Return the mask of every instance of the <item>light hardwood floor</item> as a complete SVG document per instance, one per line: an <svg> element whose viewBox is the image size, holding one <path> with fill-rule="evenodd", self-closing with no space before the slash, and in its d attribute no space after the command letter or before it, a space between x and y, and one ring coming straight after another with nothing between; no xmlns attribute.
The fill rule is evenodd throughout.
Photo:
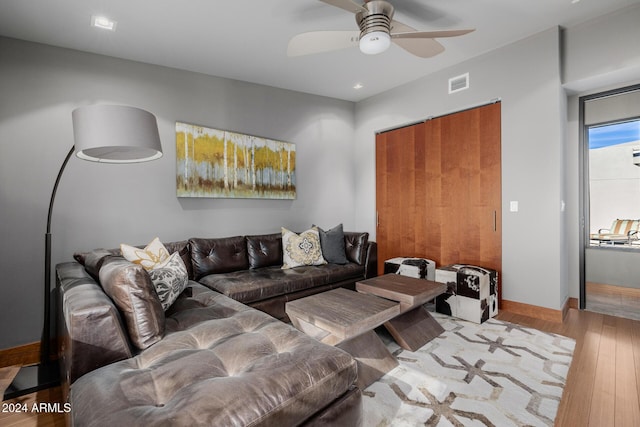
<svg viewBox="0 0 640 427"><path fill-rule="evenodd" d="M566 320L563 324L535 319L503 311L498 315L499 319L571 337L577 341L572 363L556 420L556 427L640 427L640 321L615 317L592 312L570 309ZM60 414L12 414L0 413L0 426L64 426L64 416ZM57 388L43 392L36 396L30 395L16 400L31 402L60 402L60 390Z"/></svg>
<svg viewBox="0 0 640 427"><path fill-rule="evenodd" d="M0 414L0 426L7 427L61 427L66 425L64 414L55 412L58 408L42 408L42 413L33 412L34 404L38 405L41 403L60 403L60 408L63 408L61 404L62 398L60 387L44 390L3 402L2 406L3 410ZM12 405L5 407L5 404Z"/></svg>
<svg viewBox="0 0 640 427"><path fill-rule="evenodd" d="M590 311L637 320L640 320L640 289L586 282L586 309Z"/></svg>

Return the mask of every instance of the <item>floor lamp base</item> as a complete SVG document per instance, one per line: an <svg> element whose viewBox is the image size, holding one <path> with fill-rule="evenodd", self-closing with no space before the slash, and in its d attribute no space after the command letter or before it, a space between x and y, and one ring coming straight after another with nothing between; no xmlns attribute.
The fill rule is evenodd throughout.
<svg viewBox="0 0 640 427"><path fill-rule="evenodd" d="M7 389L4 394L3 400L11 399L38 391L54 387L60 385L59 365L57 361L52 361L45 364L34 365L22 367L11 384Z"/></svg>

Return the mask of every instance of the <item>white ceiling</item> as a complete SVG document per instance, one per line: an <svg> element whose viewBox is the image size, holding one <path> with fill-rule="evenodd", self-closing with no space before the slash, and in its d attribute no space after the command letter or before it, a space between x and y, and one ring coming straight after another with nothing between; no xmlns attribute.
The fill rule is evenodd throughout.
<svg viewBox="0 0 640 427"><path fill-rule="evenodd" d="M396 8L395 19L420 30L475 28L475 32L461 37L438 40L447 48L444 53L429 59L416 58L395 45L376 57L364 55L356 48L308 56L289 58L286 54L288 40L297 33L320 30L357 30L353 14L316 0L17 0L0 0L0 35L122 58L347 100L358 101L475 56L555 26L568 27L639 2L640 0L581 0L575 3L570 0L389 0ZM90 17L100 13L118 22L114 33L90 27ZM357 82L364 86L358 90L352 88Z"/></svg>

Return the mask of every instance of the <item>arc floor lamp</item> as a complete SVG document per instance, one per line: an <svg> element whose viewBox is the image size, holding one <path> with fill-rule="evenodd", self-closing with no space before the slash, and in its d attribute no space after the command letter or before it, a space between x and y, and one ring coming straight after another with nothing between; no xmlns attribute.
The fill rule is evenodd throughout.
<svg viewBox="0 0 640 427"><path fill-rule="evenodd" d="M57 364L50 361L52 339L51 328L51 224L54 202L58 186L66 166L74 150L77 157L84 160L106 163L136 163L154 160L163 156L156 118L153 114L138 108L127 106L98 104L75 109L72 113L74 143L64 160L55 181L49 204L45 240L44 315L40 352L40 364L36 368L36 373L25 373L22 380L24 384L20 384L20 373L12 386L15 390L12 395L24 394L47 386L58 379Z"/></svg>

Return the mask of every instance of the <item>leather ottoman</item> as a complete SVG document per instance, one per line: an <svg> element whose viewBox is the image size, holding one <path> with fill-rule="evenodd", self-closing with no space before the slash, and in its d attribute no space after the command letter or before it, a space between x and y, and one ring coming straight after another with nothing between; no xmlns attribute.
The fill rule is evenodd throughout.
<svg viewBox="0 0 640 427"><path fill-rule="evenodd" d="M393 273L416 278L420 278L435 281L435 273L436 263L432 260L421 258L415 258L397 257L385 261L384 266L384 274Z"/></svg>
<svg viewBox="0 0 640 427"><path fill-rule="evenodd" d="M437 268L435 274L435 281L447 284L447 291L436 298L436 311L441 313L477 323L481 323L496 315L498 311L497 288L497 271L471 265L455 264Z"/></svg>

